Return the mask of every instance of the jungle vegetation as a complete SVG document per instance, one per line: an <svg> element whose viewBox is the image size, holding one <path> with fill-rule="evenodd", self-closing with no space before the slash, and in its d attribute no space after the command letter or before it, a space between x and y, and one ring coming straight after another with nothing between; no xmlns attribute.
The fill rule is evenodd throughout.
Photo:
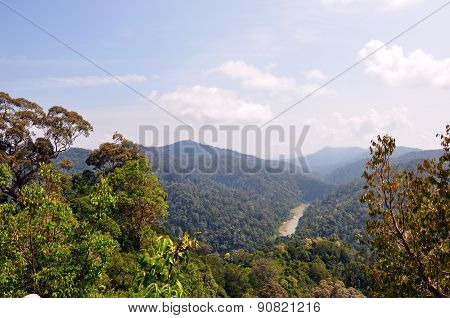
<svg viewBox="0 0 450 318"><path fill-rule="evenodd" d="M333 188L321 181L299 176L281 176L267 181L267 175L245 176L237 173L203 176L198 172L182 178L176 175L161 176L161 166L151 161L140 146L116 133L111 141L92 151L75 150L84 163L74 162L66 154L78 137L89 135L93 128L82 116L61 106L50 107L47 111L35 103L0 92L0 297L21 297L33 293L46 297L372 297L447 297L449 293L449 151L450 125L441 136L442 154L437 158L422 161L413 169L398 169L389 159L396 147L392 136L379 136L372 142L362 181L343 188ZM314 201L294 236L289 238L275 238L272 234L294 203L294 196L280 189L281 185L298 195L298 201Z"/></svg>

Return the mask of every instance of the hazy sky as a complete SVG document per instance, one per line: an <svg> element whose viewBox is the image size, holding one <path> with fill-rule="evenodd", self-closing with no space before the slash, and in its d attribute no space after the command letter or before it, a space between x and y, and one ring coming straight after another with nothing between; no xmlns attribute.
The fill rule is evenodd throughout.
<svg viewBox="0 0 450 318"><path fill-rule="evenodd" d="M326 81L380 46L446 2L430 0L411 0L215 1L22 1L2 0L143 94L147 96L196 129L203 124L248 124L261 125ZM390 133L396 137L398 144L423 148L438 148L435 132L442 131L450 119L450 5L314 95L271 122L282 127L312 125L303 148L306 153L328 146L367 146L370 139L381 133ZM178 122L53 39L0 4L1 37L0 54L0 89L16 97L25 97L43 106L62 105L79 112L94 125L94 133L87 139L80 139L76 145L91 148L109 139L116 129L137 141L139 124L176 127ZM275 153L286 153L286 144L275 147ZM225 140L221 139L217 145L224 146ZM233 147L240 150L239 141Z"/></svg>

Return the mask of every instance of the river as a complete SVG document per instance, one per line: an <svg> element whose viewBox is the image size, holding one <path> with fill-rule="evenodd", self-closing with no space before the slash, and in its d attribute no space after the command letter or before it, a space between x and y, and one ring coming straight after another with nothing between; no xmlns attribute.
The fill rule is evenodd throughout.
<svg viewBox="0 0 450 318"><path fill-rule="evenodd" d="M304 203L303 203L298 206L292 209L291 212L291 218L283 223L279 228L279 236L290 236L295 233L295 230L298 224L299 220L308 206L308 204Z"/></svg>

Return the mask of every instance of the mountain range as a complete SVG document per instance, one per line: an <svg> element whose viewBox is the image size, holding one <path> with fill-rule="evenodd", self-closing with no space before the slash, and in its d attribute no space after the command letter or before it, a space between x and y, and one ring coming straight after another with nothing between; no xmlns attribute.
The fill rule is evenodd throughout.
<svg viewBox="0 0 450 318"><path fill-rule="evenodd" d="M169 207L168 230L177 237L187 230L191 233L200 232L200 239L209 244L217 251L245 248L250 249L257 246L272 237L276 236L278 226L289 216L289 211L301 202L310 202L330 190L332 186L320 180L301 174L299 169L285 162L277 162L281 170L277 173L271 173L272 162L229 150L217 148L188 141L183 141L168 146L147 148L142 146L142 151L148 156L161 183L168 194ZM74 162L74 172L80 172L89 167L84 163L90 152L84 149L72 148L58 157L56 163L66 158ZM215 167L209 172L204 170L202 163Z"/></svg>
<svg viewBox="0 0 450 318"><path fill-rule="evenodd" d="M341 148L333 148L327 147L305 157L312 170L312 174L303 174L293 159L289 162L266 160L234 151L201 144L188 140L161 147L141 147L142 151L151 161L155 172L168 195L169 211L167 226L172 235L179 236L185 231L192 233L200 231L200 238L214 249L221 252L240 248L251 249L268 240L276 237L278 226L289 217L289 210L303 202L311 202L310 207L306 211L297 228L297 235L303 231L309 235L326 236L334 234L341 236L344 241L353 242L353 236L361 231L366 215L359 204L358 194L362 188L360 180L369 152L359 147ZM439 151L424 151L413 148L398 147L393 157L395 162L404 164L439 155ZM58 163L64 159L70 159L74 164L73 174L91 168L84 162L91 151L73 147L59 156L54 162ZM277 172L273 170L274 165L278 167Z"/></svg>

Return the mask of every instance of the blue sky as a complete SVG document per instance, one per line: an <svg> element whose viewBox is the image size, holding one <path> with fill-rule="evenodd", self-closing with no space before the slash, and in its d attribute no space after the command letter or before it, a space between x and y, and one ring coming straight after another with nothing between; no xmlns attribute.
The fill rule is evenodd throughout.
<svg viewBox="0 0 450 318"><path fill-rule="evenodd" d="M196 128L203 124L261 124L321 84L417 21L446 1L394 0L246 1L12 1L3 0L68 44ZM310 124L312 128L304 145L305 152L312 152L324 146L367 146L369 140L379 133L392 133L397 139L399 144L424 148L437 148L435 133L443 129L450 117L450 42L447 37L450 27L450 5L443 10L381 51L373 58L349 72L329 86L273 122L282 126ZM140 124L176 126L177 122L128 89L122 86L57 42L4 7L0 5L2 44L0 48L0 89L16 97L24 97L37 102L42 106L63 105L79 112L94 124L95 131L89 138L77 141L77 145L92 148L105 141L117 130L136 140ZM281 154L287 151L286 145L278 145L274 151ZM239 141L232 146L240 151Z"/></svg>

